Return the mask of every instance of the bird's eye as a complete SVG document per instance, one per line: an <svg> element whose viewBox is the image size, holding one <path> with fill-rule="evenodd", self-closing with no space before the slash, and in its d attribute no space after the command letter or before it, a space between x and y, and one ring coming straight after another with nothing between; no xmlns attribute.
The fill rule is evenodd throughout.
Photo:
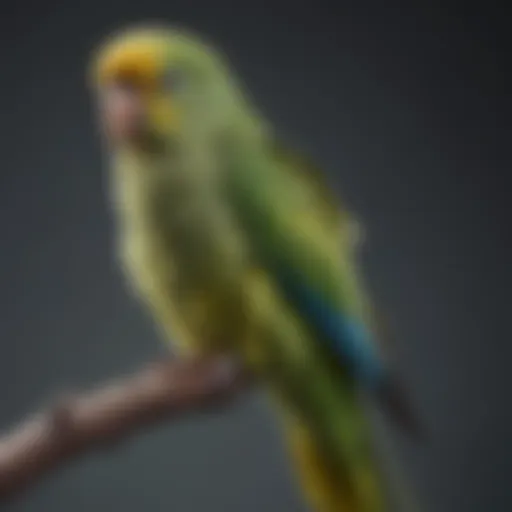
<svg viewBox="0 0 512 512"><path fill-rule="evenodd" d="M167 91L175 93L176 92L181 92L185 88L186 84L186 78L182 70L174 68L167 70L163 77L163 86Z"/></svg>

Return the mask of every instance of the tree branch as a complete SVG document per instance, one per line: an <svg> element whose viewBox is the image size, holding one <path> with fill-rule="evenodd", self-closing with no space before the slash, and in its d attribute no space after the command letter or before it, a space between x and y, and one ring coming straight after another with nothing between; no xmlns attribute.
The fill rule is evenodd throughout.
<svg viewBox="0 0 512 512"><path fill-rule="evenodd" d="M95 448L118 442L142 427L169 417L180 417L184 414L210 406L219 405L233 397L247 382L247 376L228 359L195 359L168 361L154 364L131 377L115 382L89 394L67 397L57 402L54 407L19 426L11 433L0 439L0 503L12 498L45 474L67 461Z"/></svg>

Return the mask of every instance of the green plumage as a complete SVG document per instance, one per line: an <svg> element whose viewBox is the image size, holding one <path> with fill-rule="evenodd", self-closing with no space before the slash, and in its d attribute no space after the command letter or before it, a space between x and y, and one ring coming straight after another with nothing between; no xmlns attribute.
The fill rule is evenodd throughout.
<svg viewBox="0 0 512 512"><path fill-rule="evenodd" d="M172 30L153 29L123 33L101 50L97 64L99 91L127 75L143 97L146 106L145 131L139 144L125 142L112 148L112 181L121 260L136 293L142 298L167 336L181 349L205 353L229 350L242 359L269 388L276 399L306 492L320 512L376 512L384 510L383 486L374 458L367 422L359 402L359 384L352 367L370 361L385 373L387 367L376 346L371 346L370 310L357 276L352 223L311 163L277 143L271 128L257 114L219 56L195 38ZM355 335L352 325L368 330L368 337L353 341L354 361L350 359L345 338ZM177 84L162 80L169 70L181 74ZM328 319L323 312L334 312Z"/></svg>

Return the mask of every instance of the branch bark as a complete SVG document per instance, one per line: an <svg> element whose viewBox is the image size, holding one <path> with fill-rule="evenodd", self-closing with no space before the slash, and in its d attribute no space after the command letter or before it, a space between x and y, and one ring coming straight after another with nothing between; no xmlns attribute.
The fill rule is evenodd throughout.
<svg viewBox="0 0 512 512"><path fill-rule="evenodd" d="M118 442L142 428L165 418L177 418L191 412L228 402L247 382L247 376L230 360L219 358L164 361L153 364L132 376L112 383L88 394L67 397L58 401L53 407L22 424L0 439L0 504L13 498L48 472L57 468L67 461L93 449Z"/></svg>

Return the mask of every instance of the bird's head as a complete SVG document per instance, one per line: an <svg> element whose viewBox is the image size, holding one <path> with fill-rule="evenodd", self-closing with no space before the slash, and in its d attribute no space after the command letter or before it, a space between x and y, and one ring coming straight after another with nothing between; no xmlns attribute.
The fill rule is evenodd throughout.
<svg viewBox="0 0 512 512"><path fill-rule="evenodd" d="M222 56L195 36L181 30L164 27L139 27L128 29L116 34L98 49L92 64L92 83L98 99L101 124L111 147L164 147L169 143L186 136L209 136L234 123L243 108L240 90L233 82L232 76Z"/></svg>

